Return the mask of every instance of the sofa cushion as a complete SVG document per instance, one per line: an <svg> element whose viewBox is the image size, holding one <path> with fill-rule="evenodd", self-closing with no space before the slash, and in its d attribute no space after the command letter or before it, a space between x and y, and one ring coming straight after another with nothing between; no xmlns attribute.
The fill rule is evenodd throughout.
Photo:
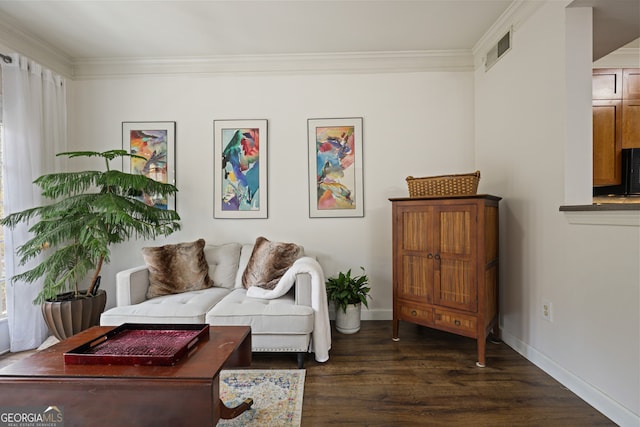
<svg viewBox="0 0 640 427"><path fill-rule="evenodd" d="M230 290L218 287L213 287L207 289L183 293L160 296L137 304L125 306L117 306L106 311L102 314L100 323L105 326L118 325L128 322L133 323L172 323L176 324L183 323L194 323L205 324L205 314L215 305L228 295Z"/></svg>
<svg viewBox="0 0 640 427"><path fill-rule="evenodd" d="M284 274L299 257L301 257L303 252L301 247L293 243L272 242L263 237L258 237L254 245L252 253L242 277L242 283L244 288L248 288L251 286L256 286L268 289L273 289Z"/></svg>
<svg viewBox="0 0 640 427"><path fill-rule="evenodd" d="M238 270L235 282L235 288L243 288L242 280L244 271L245 271L247 265L252 253L254 244L243 244L241 249L241 253L239 263Z"/></svg>
<svg viewBox="0 0 640 427"><path fill-rule="evenodd" d="M142 254L149 271L149 287L147 291L147 298L152 298L164 295L204 289L212 286L212 281L209 276L209 267L203 251L205 244L203 238L196 241L155 247L146 247L142 249Z"/></svg>
<svg viewBox="0 0 640 427"><path fill-rule="evenodd" d="M246 289L235 289L206 314L206 323L216 326L245 325L251 326L252 334L308 334L312 332L314 327L314 313L312 307L300 305L296 305L294 296L289 294L273 300L246 297Z"/></svg>
<svg viewBox="0 0 640 427"><path fill-rule="evenodd" d="M235 279L238 269L241 247L240 243L230 243L216 246L212 245L205 246L204 251L205 257L209 267L209 275L213 282L213 286L222 287L232 289L235 285Z"/></svg>

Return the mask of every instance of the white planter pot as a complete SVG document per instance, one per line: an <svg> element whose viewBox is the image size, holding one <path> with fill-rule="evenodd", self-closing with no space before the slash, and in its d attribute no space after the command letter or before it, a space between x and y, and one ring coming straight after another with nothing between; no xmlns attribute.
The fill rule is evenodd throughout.
<svg viewBox="0 0 640 427"><path fill-rule="evenodd" d="M339 308L336 311L336 328L340 333L347 334L352 334L358 332L360 328L361 310L361 304L360 303L356 304L351 304L346 306L346 312Z"/></svg>

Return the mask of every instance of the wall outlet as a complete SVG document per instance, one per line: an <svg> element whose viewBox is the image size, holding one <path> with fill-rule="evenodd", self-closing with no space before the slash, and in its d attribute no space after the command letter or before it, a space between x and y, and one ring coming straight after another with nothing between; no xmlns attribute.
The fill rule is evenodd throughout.
<svg viewBox="0 0 640 427"><path fill-rule="evenodd" d="M552 321L552 306L551 302L547 301L543 301L542 304L542 316L545 320L550 321Z"/></svg>

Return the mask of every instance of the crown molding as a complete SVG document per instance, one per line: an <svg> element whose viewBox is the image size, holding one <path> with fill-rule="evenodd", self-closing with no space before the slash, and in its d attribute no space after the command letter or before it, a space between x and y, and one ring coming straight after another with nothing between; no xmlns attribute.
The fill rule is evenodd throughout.
<svg viewBox="0 0 640 427"><path fill-rule="evenodd" d="M511 27L515 30L546 1L515 0L475 45L471 50L398 51L301 54L251 55L241 56L237 55L206 57L140 58L110 58L76 59L70 58L54 46L29 34L5 17L0 17L0 42L9 48L34 59L68 78L77 79L153 75L200 75L219 74L226 75L286 74L381 73L435 71L470 71L483 66L485 52Z"/></svg>
<svg viewBox="0 0 640 427"><path fill-rule="evenodd" d="M115 77L155 75L212 75L303 74L416 72L425 71L473 71L473 53L469 50L399 51L302 54L254 55L240 56L236 55L209 57L137 58L114 58L72 59L55 47L21 29L7 18L0 16L0 44L8 49L29 57L69 79L85 79Z"/></svg>
<svg viewBox="0 0 640 427"><path fill-rule="evenodd" d="M7 48L37 61L44 66L62 75L67 78L73 78L73 67L71 59L53 46L37 38L22 30L4 17L0 15L0 42Z"/></svg>
<svg viewBox="0 0 640 427"><path fill-rule="evenodd" d="M84 79L141 75L197 75L220 74L227 75L285 74L382 73L431 71L473 71L473 54L467 50L443 50L437 51L360 52L344 53L260 55L204 57L153 58L106 58L87 60L78 60L73 63L73 71L74 79Z"/></svg>
<svg viewBox="0 0 640 427"><path fill-rule="evenodd" d="M640 67L640 48L619 48L619 49L594 62L594 68L636 68Z"/></svg>

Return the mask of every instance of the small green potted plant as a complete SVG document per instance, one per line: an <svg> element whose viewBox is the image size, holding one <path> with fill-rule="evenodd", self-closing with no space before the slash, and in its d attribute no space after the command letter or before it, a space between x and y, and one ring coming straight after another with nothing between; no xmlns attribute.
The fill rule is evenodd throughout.
<svg viewBox="0 0 640 427"><path fill-rule="evenodd" d="M97 325L106 303L106 292L99 289L101 267L105 262L109 262L111 245L121 243L136 237L148 239L168 235L180 229L179 216L175 211L146 204L142 199L144 195L169 197L178 191L174 185L159 182L140 174L127 173L110 168L110 161L127 157L148 160L123 150L111 150L103 152L83 151L61 153L57 156L78 157L98 157L104 161L105 169L46 174L33 181L42 191L42 195L52 203L9 214L0 221L0 225L13 228L20 223L34 223L30 227L31 238L16 250L22 266L43 254L43 259L35 267L15 275L11 280L31 283L43 278L43 287L33 304L41 304L44 318L50 330L57 338L62 340L91 326ZM80 283L91 274L87 290L80 290Z"/></svg>
<svg viewBox="0 0 640 427"><path fill-rule="evenodd" d="M341 272L335 277L331 277L326 280L326 289L328 300L334 303L336 314L336 329L340 332L346 334L352 334L358 332L360 328L361 306L363 305L368 308L368 303L367 298L371 297L369 293L371 289L368 285L369 280L363 267L360 267L362 271L362 275L358 276L351 276L351 268L345 273Z"/></svg>

